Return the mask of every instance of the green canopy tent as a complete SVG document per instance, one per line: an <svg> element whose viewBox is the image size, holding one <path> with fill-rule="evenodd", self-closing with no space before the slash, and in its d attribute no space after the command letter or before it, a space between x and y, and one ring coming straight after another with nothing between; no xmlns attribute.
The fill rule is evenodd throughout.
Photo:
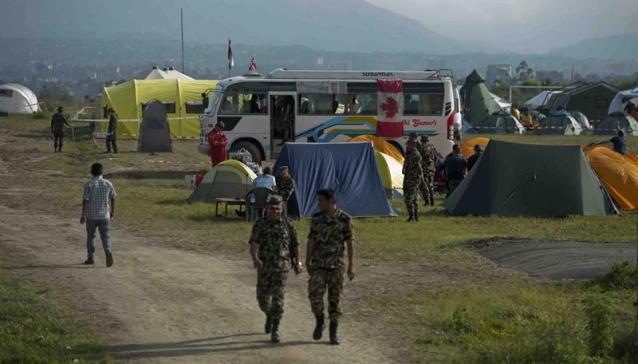
<svg viewBox="0 0 638 364"><path fill-rule="evenodd" d="M603 119L596 127L594 133L599 135L612 134L616 134L618 130L622 130L629 135L638 136L638 122L631 116L625 114L621 112L617 112L610 115Z"/></svg>
<svg viewBox="0 0 638 364"><path fill-rule="evenodd" d="M572 135L580 135L583 129L580 123L572 116L566 113L561 114L547 116L539 122L539 127L534 131L538 134L549 134Z"/></svg>
<svg viewBox="0 0 638 364"><path fill-rule="evenodd" d="M448 213L457 214L551 217L573 215L592 215L601 216L613 214L617 211L611 199L590 166L579 145L547 145L525 144L491 140L482 156L467 177L445 202L444 207Z"/></svg>
<svg viewBox="0 0 638 364"><path fill-rule="evenodd" d="M504 111L486 87L484 80L475 69L466 79L464 84L460 91L461 98L465 109L465 116L477 133L524 133L524 127L512 116L508 113Z"/></svg>

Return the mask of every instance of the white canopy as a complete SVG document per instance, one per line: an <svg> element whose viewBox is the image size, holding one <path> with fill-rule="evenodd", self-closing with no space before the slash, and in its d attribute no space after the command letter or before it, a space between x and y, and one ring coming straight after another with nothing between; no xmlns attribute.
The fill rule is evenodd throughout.
<svg viewBox="0 0 638 364"><path fill-rule="evenodd" d="M155 67L143 78L147 80L164 79L175 79L190 80L194 80L191 77L171 67L167 68L161 69Z"/></svg>
<svg viewBox="0 0 638 364"><path fill-rule="evenodd" d="M608 114L611 114L615 112L624 112L624 109L629 102L633 103L636 106L638 106L638 87L620 92L613 98L608 110Z"/></svg>
<svg viewBox="0 0 638 364"><path fill-rule="evenodd" d="M9 83L0 85L0 112L11 113L34 113L40 110L37 98L34 92L28 88L19 84Z"/></svg>
<svg viewBox="0 0 638 364"><path fill-rule="evenodd" d="M533 110L537 109L545 105L550 99L552 95L556 93L560 93L560 91L550 91L546 90L541 92L532 98L526 101L524 105L530 109Z"/></svg>

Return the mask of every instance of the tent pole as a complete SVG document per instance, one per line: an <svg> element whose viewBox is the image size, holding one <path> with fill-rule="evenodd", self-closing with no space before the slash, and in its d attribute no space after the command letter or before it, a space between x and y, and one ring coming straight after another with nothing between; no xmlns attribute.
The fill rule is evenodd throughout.
<svg viewBox="0 0 638 364"><path fill-rule="evenodd" d="M185 67L184 48L184 32L183 13L183 7L180 7L181 30L181 48L182 68L181 72L185 73Z"/></svg>

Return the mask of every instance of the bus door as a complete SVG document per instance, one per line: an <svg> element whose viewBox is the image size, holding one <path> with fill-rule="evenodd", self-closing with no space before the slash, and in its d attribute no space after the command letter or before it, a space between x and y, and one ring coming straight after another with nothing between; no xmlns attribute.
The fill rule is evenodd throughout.
<svg viewBox="0 0 638 364"><path fill-rule="evenodd" d="M271 158L276 159L279 155L285 142L291 142L295 140L295 133L296 97L294 92L271 92L269 98L271 114L270 115L270 124L271 136L270 140L271 152Z"/></svg>

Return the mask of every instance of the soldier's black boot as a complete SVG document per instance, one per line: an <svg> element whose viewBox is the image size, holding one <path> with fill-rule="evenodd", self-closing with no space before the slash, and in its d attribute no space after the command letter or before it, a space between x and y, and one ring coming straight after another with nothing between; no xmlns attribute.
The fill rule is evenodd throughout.
<svg viewBox="0 0 638 364"><path fill-rule="evenodd" d="M324 314L316 316L316 326L313 332L313 339L316 340L320 340L322 337L325 322L324 321Z"/></svg>
<svg viewBox="0 0 638 364"><path fill-rule="evenodd" d="M280 337L278 331L279 325L279 321L275 320L273 320L271 330L271 342L276 344L279 343L280 343Z"/></svg>
<svg viewBox="0 0 638 364"><path fill-rule="evenodd" d="M270 314L268 314L266 320L264 328L265 333L267 334L271 333L272 325L272 319Z"/></svg>
<svg viewBox="0 0 638 364"><path fill-rule="evenodd" d="M339 345L340 341L337 335L338 322L336 321L331 321L329 326L330 340L330 344L333 345Z"/></svg>
<svg viewBox="0 0 638 364"><path fill-rule="evenodd" d="M418 209L416 206L414 209L413 215L414 217L414 221L417 222L418 222Z"/></svg>
<svg viewBox="0 0 638 364"><path fill-rule="evenodd" d="M414 219L413 213L412 209L409 209L408 212L409 216L407 220L407 222L412 222Z"/></svg>

